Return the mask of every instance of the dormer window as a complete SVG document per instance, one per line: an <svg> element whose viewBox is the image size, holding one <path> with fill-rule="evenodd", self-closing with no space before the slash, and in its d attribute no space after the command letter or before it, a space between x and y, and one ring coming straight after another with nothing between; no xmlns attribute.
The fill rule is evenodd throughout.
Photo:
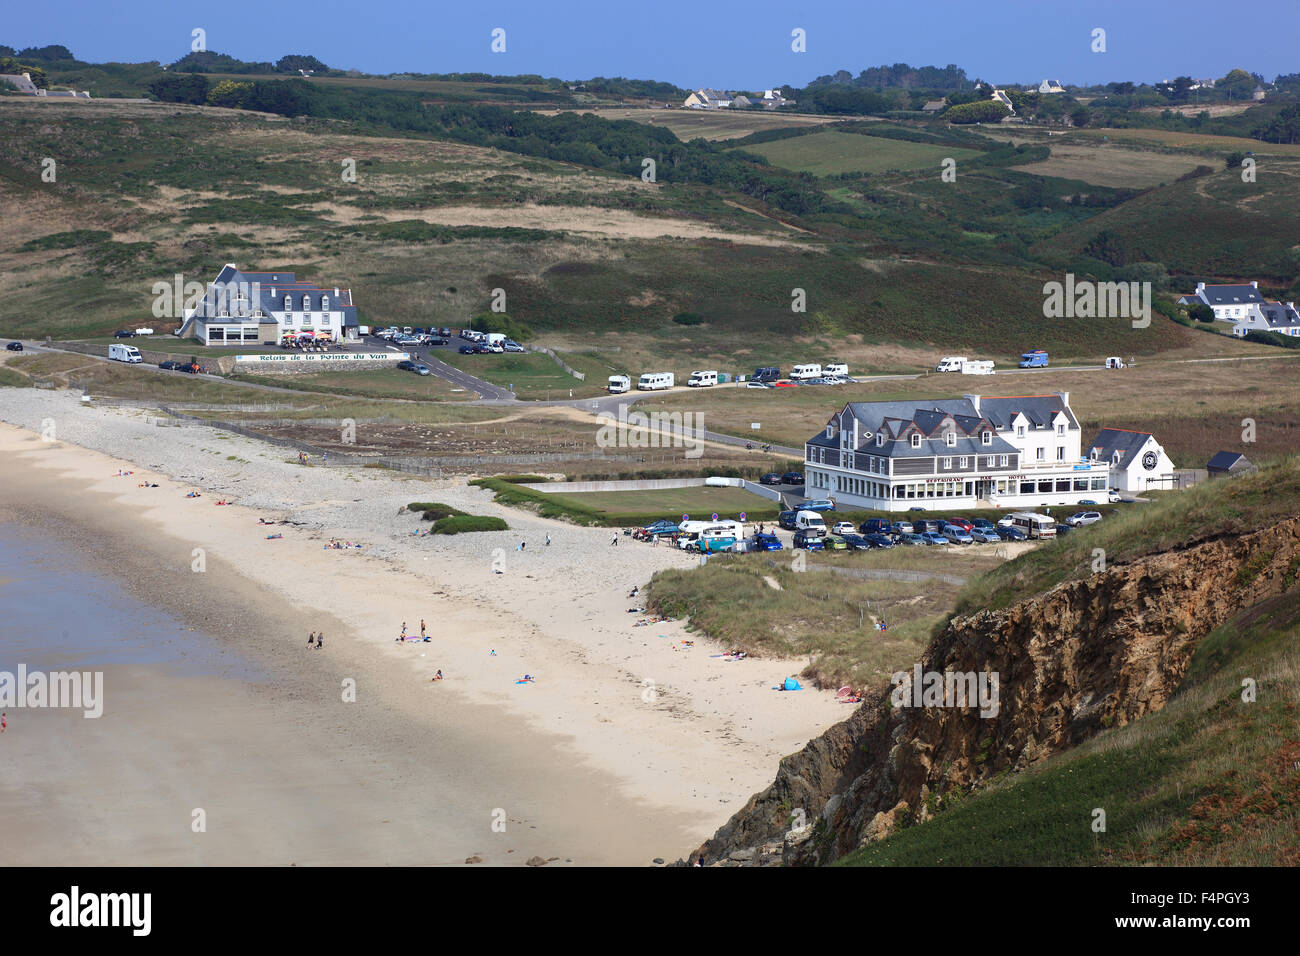
<svg viewBox="0 0 1300 956"><path fill-rule="evenodd" d="M983 446L990 446L991 442L992 432L986 430L981 433L981 438Z"/></svg>
<svg viewBox="0 0 1300 956"><path fill-rule="evenodd" d="M955 432L950 431L945 434L945 442L948 447L955 447L956 443L956 436Z"/></svg>
<svg viewBox="0 0 1300 956"><path fill-rule="evenodd" d="M310 300L308 295L304 294L302 301L302 311L306 312L310 310Z"/></svg>
<svg viewBox="0 0 1300 956"><path fill-rule="evenodd" d="M919 433L913 433L910 437L911 447L915 449L920 448L921 442L921 437Z"/></svg>
<svg viewBox="0 0 1300 956"><path fill-rule="evenodd" d="M1090 450L1090 460L1095 462L1098 458L1098 449L1095 447Z"/></svg>
<svg viewBox="0 0 1300 956"><path fill-rule="evenodd" d="M1066 425L1063 423L1058 423L1057 428L1057 436L1065 436Z"/></svg>
<svg viewBox="0 0 1300 956"><path fill-rule="evenodd" d="M288 312L292 311L292 304L290 295L286 294L284 298L284 311Z"/></svg>
<svg viewBox="0 0 1300 956"><path fill-rule="evenodd" d="M1117 450L1113 453L1112 462L1115 466L1119 466L1121 459L1121 452Z"/></svg>
<svg viewBox="0 0 1300 956"><path fill-rule="evenodd" d="M834 429L832 424L828 424L826 428L826 436L828 439L833 437Z"/></svg>
<svg viewBox="0 0 1300 956"><path fill-rule="evenodd" d="M883 447L885 437L883 433L877 433L876 438L876 447Z"/></svg>
<svg viewBox="0 0 1300 956"><path fill-rule="evenodd" d="M1024 425L1018 425L1017 428L1017 438L1024 438L1026 430Z"/></svg>
<svg viewBox="0 0 1300 956"><path fill-rule="evenodd" d="M328 312L330 300L328 295L324 295L326 296L322 296L321 305L322 311Z"/></svg>

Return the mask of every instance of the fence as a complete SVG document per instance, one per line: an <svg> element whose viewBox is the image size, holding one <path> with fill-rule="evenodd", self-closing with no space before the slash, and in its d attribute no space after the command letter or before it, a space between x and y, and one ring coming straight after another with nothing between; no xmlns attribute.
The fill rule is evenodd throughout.
<svg viewBox="0 0 1300 956"><path fill-rule="evenodd" d="M547 355L560 367L565 371L580 381L585 381L585 374L574 369L562 360L554 351L549 348L543 347L534 347L533 350Z"/></svg>

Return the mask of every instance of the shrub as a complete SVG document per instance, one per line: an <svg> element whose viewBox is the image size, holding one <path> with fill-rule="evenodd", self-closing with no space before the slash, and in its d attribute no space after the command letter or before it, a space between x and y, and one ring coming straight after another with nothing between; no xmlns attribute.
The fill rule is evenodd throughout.
<svg viewBox="0 0 1300 956"><path fill-rule="evenodd" d="M526 474L520 475L500 475L496 477L500 480L518 484L543 483L550 480L544 476Z"/></svg>
<svg viewBox="0 0 1300 956"><path fill-rule="evenodd" d="M677 314L673 317L672 321L677 324L685 326L697 326L702 324L704 320L703 316L692 312L685 312Z"/></svg>
<svg viewBox="0 0 1300 956"><path fill-rule="evenodd" d="M996 100L986 100L952 106L941 114L942 118L954 124L968 124L984 122L998 122L1009 114L1005 106Z"/></svg>
<svg viewBox="0 0 1300 956"><path fill-rule="evenodd" d="M508 530L510 526L502 519L490 516L478 516L462 514L459 514L439 519L434 525L432 530L434 534L454 534L470 532Z"/></svg>
<svg viewBox="0 0 1300 956"><path fill-rule="evenodd" d="M422 512L422 520L429 521L436 521L445 517L462 515L466 513L450 506L435 502L414 502L407 505L407 510L414 512Z"/></svg>

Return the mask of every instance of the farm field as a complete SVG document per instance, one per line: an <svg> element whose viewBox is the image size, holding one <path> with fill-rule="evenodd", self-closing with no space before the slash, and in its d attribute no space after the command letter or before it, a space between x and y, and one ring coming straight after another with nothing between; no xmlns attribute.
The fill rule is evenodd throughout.
<svg viewBox="0 0 1300 956"><path fill-rule="evenodd" d="M1067 145L1052 142L1050 159L1015 167L1019 171L1053 177L1081 180L1091 184L1119 188L1144 188L1170 182L1202 165L1218 168L1223 164L1216 157L1179 152L1175 154L1108 145Z"/></svg>
<svg viewBox="0 0 1300 956"><path fill-rule="evenodd" d="M979 155L978 151L949 146L910 142L823 129L806 135L744 147L748 151L764 156L770 163L799 172L808 172L822 177L848 172L874 173L889 170L910 170L932 165L937 168L943 159L950 157L958 161Z"/></svg>
<svg viewBox="0 0 1300 956"><path fill-rule="evenodd" d="M840 117L807 115L798 113L751 111L706 111L682 109L629 108L623 109L590 110L612 120L625 119L668 128L683 141L698 138L716 141L735 139L766 130L822 125L838 121Z"/></svg>

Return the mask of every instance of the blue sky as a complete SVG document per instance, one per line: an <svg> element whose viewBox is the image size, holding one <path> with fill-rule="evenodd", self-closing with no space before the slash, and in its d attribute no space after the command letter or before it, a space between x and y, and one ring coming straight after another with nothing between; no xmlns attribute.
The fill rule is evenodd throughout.
<svg viewBox="0 0 1300 956"><path fill-rule="evenodd" d="M979 2L944 0L817 0L806 5L755 0L701 2L606 0L451 3L437 0L223 0L219 3L184 0L44 0L38 3L10 3L0 30L0 41L17 48L63 42L83 61L172 61L189 51L192 28L206 29L208 48L246 60L274 60L287 53L314 54L331 66L367 71L533 73L570 79L602 75L665 80L686 87L762 88L775 84L800 85L819 75L888 63L963 66L970 76L1000 83L1023 83L1048 77L1075 84L1118 80L1157 81L1179 75L1220 77L1234 66L1273 76L1300 71L1300 2L1296 0L1177 0L1004 0ZM490 52L491 30L506 29L506 53ZM791 30L806 30L807 52L791 51ZM1106 53L1091 51L1093 28L1106 30Z"/></svg>

